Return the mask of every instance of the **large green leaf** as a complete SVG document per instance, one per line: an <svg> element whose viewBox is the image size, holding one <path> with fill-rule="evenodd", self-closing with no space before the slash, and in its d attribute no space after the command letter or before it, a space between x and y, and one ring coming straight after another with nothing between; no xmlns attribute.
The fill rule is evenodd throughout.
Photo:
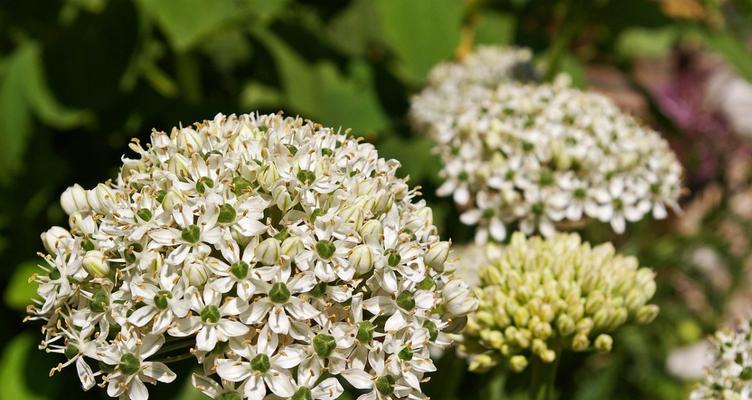
<svg viewBox="0 0 752 400"><path fill-rule="evenodd" d="M31 261L19 265L15 270L9 282L4 294L4 298L6 305L11 309L22 311L31 303L31 299L36 295L37 284L29 281L32 274L41 272L36 262Z"/></svg>
<svg viewBox="0 0 752 400"><path fill-rule="evenodd" d="M388 125L387 118L381 108L373 86L372 71L368 64L357 59L350 61L347 75L340 72L332 62L324 61L309 63L297 54L285 43L276 36L266 30L256 30L255 34L268 48L275 59L282 83L285 103L295 112L328 125L337 127L352 128L356 135L373 135Z"/></svg>
<svg viewBox="0 0 752 400"><path fill-rule="evenodd" d="M204 36L222 27L231 19L237 16L238 9L234 1L184 0L138 0L146 14L154 18L174 49L179 52L183 52L197 45Z"/></svg>
<svg viewBox="0 0 752 400"><path fill-rule="evenodd" d="M423 82L430 68L438 62L451 57L454 53L460 39L460 34L463 17L463 2L458 0L378 0L376 3L384 41L398 58L397 70L405 78L417 84Z"/></svg>
<svg viewBox="0 0 752 400"><path fill-rule="evenodd" d="M616 50L619 55L626 58L645 57L660 57L666 55L671 49L678 37L680 32L672 26L667 27L653 28L642 28L638 27L627 29L619 35L616 45Z"/></svg>
<svg viewBox="0 0 752 400"><path fill-rule="evenodd" d="M29 357L29 352L35 351L33 336L27 333L22 333L9 342L5 348L0 359L0 399L35 400L45 400L52 394L59 381L48 378L45 367L37 364L41 364L38 357ZM26 377L27 373L32 373L34 385L30 385ZM38 356L45 353L38 352Z"/></svg>
<svg viewBox="0 0 752 400"><path fill-rule="evenodd" d="M93 119L89 113L69 109L59 104L48 88L43 71L39 48L34 42L27 42L19 47L5 62L2 76L0 80L0 182L4 181L18 169L25 150L28 139L32 132L32 118L34 114L47 124L63 129L72 127Z"/></svg>

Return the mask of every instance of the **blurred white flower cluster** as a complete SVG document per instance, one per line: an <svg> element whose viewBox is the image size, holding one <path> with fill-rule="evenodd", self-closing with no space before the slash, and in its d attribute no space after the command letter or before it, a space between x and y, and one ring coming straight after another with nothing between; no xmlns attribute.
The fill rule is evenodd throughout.
<svg viewBox="0 0 752 400"><path fill-rule="evenodd" d="M140 157L124 160L119 176L88 191L75 184L61 196L62 208L69 214L70 228L54 227L41 236L47 250L45 272L37 276L39 299L29 309L31 319L44 321L42 348L68 357L56 370L75 363L84 390L100 382L111 397L147 399L146 383L171 382L177 377L165 363L192 357L203 366L203 374L193 375L193 385L214 399L266 398L335 399L343 392L341 379L363 392L360 399L424 398L420 385L426 373L436 370L429 356L429 345L447 345L447 327L460 325L477 304L466 284L451 275L450 244L439 240L430 209L405 182L394 175L400 163L381 159L373 146L300 118L256 114L226 117L220 114L214 120L174 129L170 134L154 131L145 147L135 140L130 146Z"/></svg>
<svg viewBox="0 0 752 400"><path fill-rule="evenodd" d="M704 381L690 395L690 400L743 400L752 398L752 322L746 321L736 330L723 330L716 332L713 342L715 346L714 357L707 370L707 374Z"/></svg>
<svg viewBox="0 0 752 400"><path fill-rule="evenodd" d="M484 371L501 363L516 371L524 370L533 356L548 364L558 359L561 351L569 350L579 352L595 349L602 352L609 352L613 344L611 333L630 319L642 324L650 323L659 312L657 305L648 304L656 289L653 271L647 268L639 268L637 258L618 255L610 243L591 247L576 234L559 234L547 239L536 237L527 238L519 231L512 235L510 244L487 254L492 257L480 272L480 284L476 290L480 303L478 311L473 314L465 329L461 352L469 356L471 370Z"/></svg>
<svg viewBox="0 0 752 400"><path fill-rule="evenodd" d="M667 217L667 207L678 209L677 200L680 194L682 169L667 143L660 135L619 110L617 106L605 96L575 89L563 75L552 84L523 83L518 72L531 57L528 51L516 49L494 49L484 48L461 63L437 66L427 87L412 100L411 116L417 128L429 134L437 143L437 150L443 162L442 176L445 183L437 190L440 196L452 195L457 204L464 212L460 218L464 224L480 226L476 238L478 242L485 242L489 235L498 242L505 238L510 224L528 235L537 232L549 237L562 225L575 224L590 218L609 223L616 232L623 233L627 221L635 222L650 212L657 219ZM485 61L494 61L494 66L479 66Z"/></svg>

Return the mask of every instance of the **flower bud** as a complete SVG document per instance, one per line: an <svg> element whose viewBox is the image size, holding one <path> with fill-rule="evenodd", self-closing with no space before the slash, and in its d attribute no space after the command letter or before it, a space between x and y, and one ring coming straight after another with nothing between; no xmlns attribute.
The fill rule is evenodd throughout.
<svg viewBox="0 0 752 400"><path fill-rule="evenodd" d="M441 292L447 311L454 316L460 316L465 315L477 309L478 305L478 300L471 295L470 290L466 283L460 280L450 280L444 287Z"/></svg>
<svg viewBox="0 0 752 400"><path fill-rule="evenodd" d="M611 336L606 334L601 334L596 337L595 343L594 341L594 346L596 350L602 353L607 353L611 351L613 343L613 340Z"/></svg>
<svg viewBox="0 0 752 400"><path fill-rule="evenodd" d="M527 358L521 355L516 355L514 356L513 356L509 359L510 367L513 371L517 372L521 372L522 371L527 367L528 363Z"/></svg>
<svg viewBox="0 0 752 400"><path fill-rule="evenodd" d="M373 267L373 253L371 249L368 245L362 244L352 249L349 259L350 265L355 268L355 270L358 275L362 275L370 271Z"/></svg>
<svg viewBox="0 0 752 400"><path fill-rule="evenodd" d="M449 255L450 243L446 241L442 241L437 243L432 244L424 256L424 260L425 264L434 269L440 272L444 270L444 265Z"/></svg>
<svg viewBox="0 0 752 400"><path fill-rule="evenodd" d="M279 240L272 238L267 238L258 245L255 250L255 258L263 265L274 265L278 263L279 258L281 250Z"/></svg>
<svg viewBox="0 0 752 400"><path fill-rule="evenodd" d="M112 210L114 202L114 195L111 189L106 185L100 182L94 189L87 191L87 196L88 202L93 210L101 214L109 214Z"/></svg>
<svg viewBox="0 0 752 400"><path fill-rule="evenodd" d="M275 165L271 163L269 163L262 166L258 173L258 181L261 187L268 191L270 191L273 187L279 180L279 174Z"/></svg>
<svg viewBox="0 0 752 400"><path fill-rule="evenodd" d="M110 272L110 268L108 264L105 255L100 251L96 250L92 250L86 252L83 258L82 263L85 270L91 275L95 277L100 278L107 276Z"/></svg>
<svg viewBox="0 0 752 400"><path fill-rule="evenodd" d="M187 180L190 175L190 161L186 157L181 154L173 154L168 162L168 170L173 174L180 180Z"/></svg>
<svg viewBox="0 0 752 400"><path fill-rule="evenodd" d="M275 204L281 211L285 212L292 208L297 202L293 200L288 190L285 186L279 185L274 188L272 192L272 198Z"/></svg>
<svg viewBox="0 0 752 400"><path fill-rule="evenodd" d="M568 336L575 332L575 324L573 320L567 314L561 314L557 319L557 329L560 335L564 336Z"/></svg>
<svg viewBox="0 0 752 400"><path fill-rule="evenodd" d="M640 324L647 324L651 322L655 319L659 312L659 306L651 304L650 305L646 305L637 310L635 317L636 321Z"/></svg>
<svg viewBox="0 0 752 400"><path fill-rule="evenodd" d="M374 219L368 221L361 226L360 233L364 242L371 245L377 245L381 243L381 239L383 235L383 227L380 221Z"/></svg>
<svg viewBox="0 0 752 400"><path fill-rule="evenodd" d="M354 229L358 229L363 221L363 212L358 205L350 205L345 207L338 212L338 216L343 219L341 220L350 227Z"/></svg>
<svg viewBox="0 0 752 400"><path fill-rule="evenodd" d="M208 273L205 266L200 263L195 262L193 263L188 263L184 265L183 270L184 275L192 286L199 287L205 284L208 278Z"/></svg>
<svg viewBox="0 0 752 400"><path fill-rule="evenodd" d="M287 238L282 242L281 246L281 250L282 254L293 258L305 249L305 246L301 238L296 236L292 236Z"/></svg>
<svg viewBox="0 0 752 400"><path fill-rule="evenodd" d="M176 137L176 141L178 148L184 151L185 153L190 154L195 152L199 152L202 148L202 140L199 134L193 129L189 127L190 128L183 128L178 131Z"/></svg>
<svg viewBox="0 0 752 400"><path fill-rule="evenodd" d="M84 212L89 210L90 208L87 197L86 190L76 183L75 185L68 187L61 196L60 203L66 214L70 215L76 212Z"/></svg>
<svg viewBox="0 0 752 400"><path fill-rule="evenodd" d="M380 190L377 195L376 195L372 210L375 215L380 215L389 211L391 207L394 202L394 194L390 193L385 190Z"/></svg>
<svg viewBox="0 0 752 400"><path fill-rule="evenodd" d="M590 340L588 338L586 334L579 333L574 336L572 343L572 350L576 352L580 352L585 351L589 348L590 344Z"/></svg>
<svg viewBox="0 0 752 400"><path fill-rule="evenodd" d="M41 234L41 239L46 250L51 254L55 254L58 247L62 246L66 248L68 240L72 240L72 235L65 229L61 227L57 226L53 226L48 230Z"/></svg>
<svg viewBox="0 0 752 400"><path fill-rule="evenodd" d="M164 210L169 211L174 210L174 208L184 203L185 202L185 198L182 193L175 190L169 190L163 199L162 203Z"/></svg>

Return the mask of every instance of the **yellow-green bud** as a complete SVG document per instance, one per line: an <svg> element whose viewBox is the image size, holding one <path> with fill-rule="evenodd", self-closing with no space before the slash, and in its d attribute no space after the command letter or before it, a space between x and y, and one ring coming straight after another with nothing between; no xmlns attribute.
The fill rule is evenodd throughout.
<svg viewBox="0 0 752 400"><path fill-rule="evenodd" d="M444 268L444 264L445 264L449 255L450 247L450 243L446 241L442 241L437 243L432 244L424 256L424 260L425 264L434 269L441 272Z"/></svg>
<svg viewBox="0 0 752 400"><path fill-rule="evenodd" d="M528 364L527 358L521 355L516 355L511 357L509 361L510 367L514 372L520 372L524 370L527 366Z"/></svg>
<svg viewBox="0 0 752 400"><path fill-rule="evenodd" d="M259 243L255 250L255 258L263 265L274 265L278 262L280 255L280 243L277 239L273 238L268 238L263 241Z"/></svg>
<svg viewBox="0 0 752 400"><path fill-rule="evenodd" d="M364 274L370 271L373 267L373 253L371 249L368 245L362 244L352 249L349 259L350 265L354 267L357 274L360 275Z"/></svg>
<svg viewBox="0 0 752 400"><path fill-rule="evenodd" d="M606 334L600 334L595 338L594 346L596 350L603 353L607 353L611 351L613 344L613 340L611 336Z"/></svg>

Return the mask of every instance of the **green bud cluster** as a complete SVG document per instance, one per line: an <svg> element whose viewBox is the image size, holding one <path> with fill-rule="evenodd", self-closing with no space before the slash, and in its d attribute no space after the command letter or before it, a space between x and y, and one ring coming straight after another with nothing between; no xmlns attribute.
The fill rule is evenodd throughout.
<svg viewBox="0 0 752 400"><path fill-rule="evenodd" d="M480 283L476 291L481 304L468 323L461 351L469 355L471 360L470 370L482 371L502 363L517 371L523 370L534 356L547 363L553 362L561 351L591 351L609 352L613 344L612 332L629 320L644 324L651 322L658 314L658 307L647 303L657 290L652 269L639 267L637 258L618 255L611 244L604 244L593 247L583 242L577 234L559 234L548 239L538 237L526 238L522 233L515 233L508 246L504 248L480 270Z"/></svg>

